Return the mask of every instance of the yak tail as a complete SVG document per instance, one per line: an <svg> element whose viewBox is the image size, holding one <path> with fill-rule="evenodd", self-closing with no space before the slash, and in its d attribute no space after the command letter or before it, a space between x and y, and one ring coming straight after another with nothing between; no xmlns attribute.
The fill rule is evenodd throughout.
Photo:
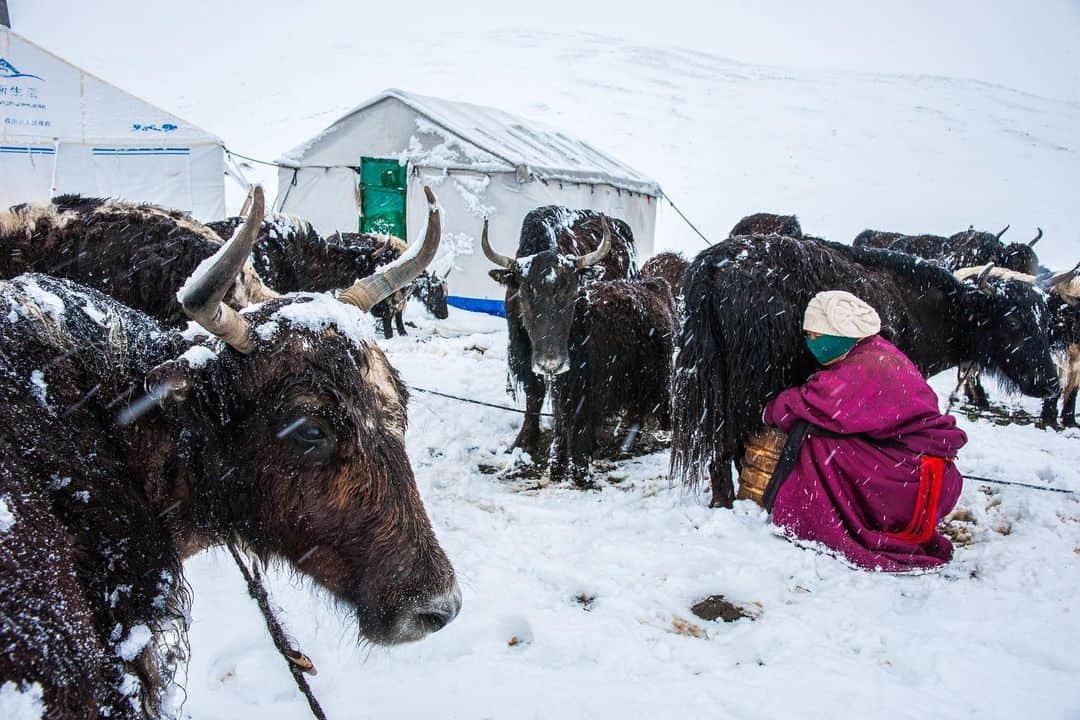
<svg viewBox="0 0 1080 720"><path fill-rule="evenodd" d="M724 437L725 412L729 404L727 379L727 347L717 322L718 313L726 311L719 305L708 263L693 262L687 270L684 281L685 319L680 332L672 393L672 447L669 476L695 491L710 474L710 468L731 459Z"/></svg>

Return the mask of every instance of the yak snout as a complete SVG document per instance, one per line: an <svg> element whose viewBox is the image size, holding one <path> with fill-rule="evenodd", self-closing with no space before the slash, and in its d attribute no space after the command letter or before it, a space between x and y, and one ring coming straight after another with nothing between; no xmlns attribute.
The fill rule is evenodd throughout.
<svg viewBox="0 0 1080 720"><path fill-rule="evenodd" d="M450 590L418 601L415 606L405 609L399 614L392 632L394 636L392 642L399 643L416 641L442 629L456 618L460 611L462 603L461 591L455 579Z"/></svg>
<svg viewBox="0 0 1080 720"><path fill-rule="evenodd" d="M570 367L568 358L564 355L555 355L551 356L535 356L532 367L534 373L539 375L552 376L562 374L568 371Z"/></svg>

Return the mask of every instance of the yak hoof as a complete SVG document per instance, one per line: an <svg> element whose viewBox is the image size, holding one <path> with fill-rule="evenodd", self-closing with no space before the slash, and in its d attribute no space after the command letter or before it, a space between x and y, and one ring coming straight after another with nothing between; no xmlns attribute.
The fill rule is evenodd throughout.
<svg viewBox="0 0 1080 720"><path fill-rule="evenodd" d="M709 503L709 508L716 508L733 509L733 501L730 497L726 498L713 493Z"/></svg>

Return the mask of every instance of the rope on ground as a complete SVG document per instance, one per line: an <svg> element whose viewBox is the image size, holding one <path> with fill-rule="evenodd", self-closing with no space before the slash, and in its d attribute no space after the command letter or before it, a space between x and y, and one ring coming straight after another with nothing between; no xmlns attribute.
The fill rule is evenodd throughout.
<svg viewBox="0 0 1080 720"><path fill-rule="evenodd" d="M662 190L661 192L662 196L690 228L708 245L713 245L705 236L689 219L673 201Z"/></svg>
<svg viewBox="0 0 1080 720"><path fill-rule="evenodd" d="M1049 492L1053 492L1065 494L1077 494L1077 491L1068 489L1052 487L1014 481L1008 481L998 480L980 476L962 474L963 478L968 480L1020 487Z"/></svg>
<svg viewBox="0 0 1080 720"><path fill-rule="evenodd" d="M319 720L327 720L325 714L314 695L303 673L305 669L314 674L314 667L305 655L292 647L281 624L274 615L258 568L254 564L249 568L239 553L234 541L230 539L226 545L245 580L249 594L256 601L263 616L269 633L276 648L285 660L298 688L306 698L313 716Z"/></svg>
<svg viewBox="0 0 1080 720"><path fill-rule="evenodd" d="M466 398L428 389L410 385L410 389L425 393L463 402L525 415L533 414L518 408ZM552 413L541 412L536 414L543 417L553 417Z"/></svg>

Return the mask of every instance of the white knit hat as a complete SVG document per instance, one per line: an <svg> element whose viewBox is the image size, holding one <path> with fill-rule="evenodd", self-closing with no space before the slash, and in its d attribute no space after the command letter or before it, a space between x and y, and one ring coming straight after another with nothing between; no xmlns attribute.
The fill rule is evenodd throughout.
<svg viewBox="0 0 1080 720"><path fill-rule="evenodd" d="M859 339L877 334L881 328L880 317L874 308L849 292L836 290L819 292L811 299L805 311L803 328L807 331L828 335Z"/></svg>

